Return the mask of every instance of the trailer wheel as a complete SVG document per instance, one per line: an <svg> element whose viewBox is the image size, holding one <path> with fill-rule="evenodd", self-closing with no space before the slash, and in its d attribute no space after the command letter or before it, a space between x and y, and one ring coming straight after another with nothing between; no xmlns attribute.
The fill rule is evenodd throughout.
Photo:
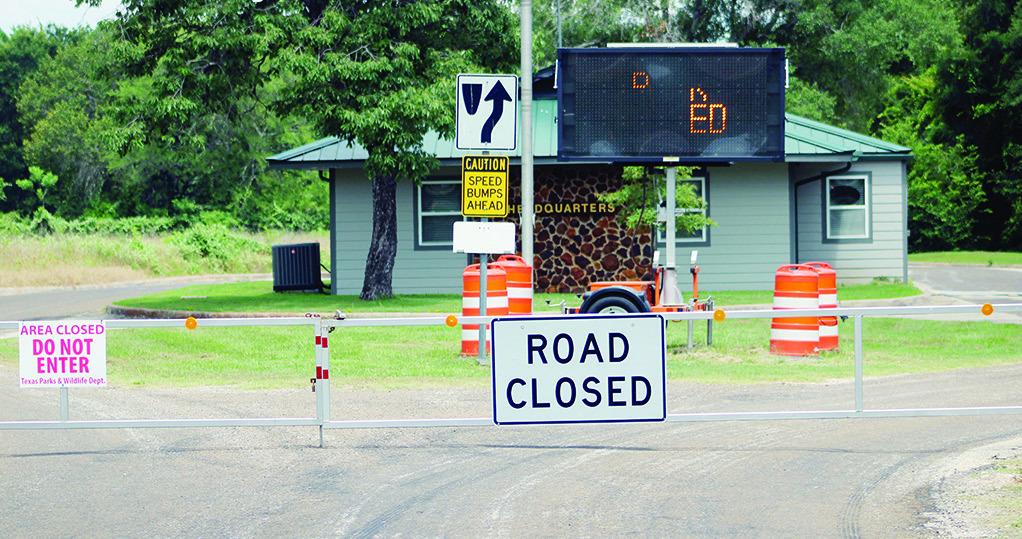
<svg viewBox="0 0 1022 539"><path fill-rule="evenodd" d="M639 312L638 308L632 302L625 298L620 296L608 296L599 299L592 304L587 311L587 313L602 314L610 314L633 313Z"/></svg>

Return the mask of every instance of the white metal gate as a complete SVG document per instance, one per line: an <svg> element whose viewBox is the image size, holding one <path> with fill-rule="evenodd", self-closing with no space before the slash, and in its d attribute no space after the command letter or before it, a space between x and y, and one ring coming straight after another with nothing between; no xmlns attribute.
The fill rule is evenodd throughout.
<svg viewBox="0 0 1022 539"><path fill-rule="evenodd" d="M314 317L298 318L243 318L203 319L198 323L203 327L284 326L314 326L314 378L316 413L314 417L209 419L128 419L70 420L66 387L60 390L59 420L0 421L0 430L138 428L318 426L322 446L324 429L338 429L494 426L491 417L465 418L419 419L334 420L331 416L330 399L330 332L355 327L434 326L460 324L482 324L497 317L451 317L345 319L337 320ZM905 417L1022 414L1022 406L873 409L865 408L863 392L863 319L869 317L954 314L974 314L978 319L996 312L1022 312L1022 304L976 305L841 308L784 310L784 317L840 316L852 318L854 325L854 394L850 399L852 408L837 410L691 413L667 414L667 422L680 422ZM766 310L718 311L712 312L663 313L667 321L685 321L735 319L769 319L778 317L780 311ZM107 327L113 329L185 327L181 319L154 319L150 320L107 320ZM17 329L20 322L0 322L0 329Z"/></svg>

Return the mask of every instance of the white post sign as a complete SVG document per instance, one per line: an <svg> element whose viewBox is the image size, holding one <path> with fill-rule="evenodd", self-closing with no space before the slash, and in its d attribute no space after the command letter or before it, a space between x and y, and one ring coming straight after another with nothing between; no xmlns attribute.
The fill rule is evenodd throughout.
<svg viewBox="0 0 1022 539"><path fill-rule="evenodd" d="M517 148L517 129L518 79L516 75L488 74L461 74L457 76L456 119L455 147L460 150L486 150L509 151Z"/></svg>
<svg viewBox="0 0 1022 539"><path fill-rule="evenodd" d="M500 318L492 323L492 373L494 422L499 425L595 422L638 422L666 420L665 361L666 355L664 319L660 315L596 316L573 315L556 317Z"/></svg>
<svg viewBox="0 0 1022 539"><path fill-rule="evenodd" d="M94 387L107 385L106 360L106 328L104 321L27 321L20 324L19 333L20 367L20 387Z"/></svg>

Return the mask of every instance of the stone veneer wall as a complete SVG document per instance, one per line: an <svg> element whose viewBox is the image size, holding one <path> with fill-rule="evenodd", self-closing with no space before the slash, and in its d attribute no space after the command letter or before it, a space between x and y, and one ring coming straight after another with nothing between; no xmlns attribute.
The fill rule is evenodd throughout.
<svg viewBox="0 0 1022 539"><path fill-rule="evenodd" d="M653 248L650 231L637 233L620 225L606 207L592 206L600 204L595 194L620 188L621 182L621 167L602 165L560 166L535 166L535 204L541 207L536 216L534 248L535 289L546 292L582 292L594 281L650 279ZM512 172L510 197L513 207L521 205L520 169L515 168ZM519 213L513 209L509 220L519 223Z"/></svg>

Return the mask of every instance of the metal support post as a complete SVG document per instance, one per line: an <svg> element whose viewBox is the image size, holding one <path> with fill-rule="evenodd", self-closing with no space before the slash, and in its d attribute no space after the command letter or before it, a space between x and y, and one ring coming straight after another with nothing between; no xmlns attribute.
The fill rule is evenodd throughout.
<svg viewBox="0 0 1022 539"><path fill-rule="evenodd" d="M666 214L665 263L662 278L661 292L659 300L661 305L679 305L683 303L681 293L677 285L676 260L676 225L674 216L676 212L675 195L677 168L672 166L667 168L666 175ZM691 338L692 328L690 323L689 331Z"/></svg>
<svg viewBox="0 0 1022 539"><path fill-rule="evenodd" d="M665 231L666 235L665 242L665 268L672 269L676 269L676 187L677 167L670 166L666 168L666 222Z"/></svg>
<svg viewBox="0 0 1022 539"><path fill-rule="evenodd" d="M59 417L61 421L69 421L69 389L65 386L61 386L59 390Z"/></svg>
<svg viewBox="0 0 1022 539"><path fill-rule="evenodd" d="M706 343L708 347L713 345L713 319L708 319L707 322L707 336Z"/></svg>
<svg viewBox="0 0 1022 539"><path fill-rule="evenodd" d="M694 320L687 320L687 347L688 351L692 351L694 347Z"/></svg>
<svg viewBox="0 0 1022 539"><path fill-rule="evenodd" d="M532 33L532 0L520 0L520 33L521 75L520 84L521 96L521 184L522 208L520 217L522 256L529 265L534 265L534 200L532 103L533 85L532 74L533 70L532 59L533 38Z"/></svg>
<svg viewBox="0 0 1022 539"><path fill-rule="evenodd" d="M862 412L864 408L863 399L863 361L862 338L862 315L854 315L854 346L855 368L855 412Z"/></svg>
<svg viewBox="0 0 1022 539"><path fill-rule="evenodd" d="M487 254L480 254L480 271L479 316L486 316L487 312L487 272L488 258ZM479 330L478 363L481 365L487 365L487 323L480 323ZM483 219L484 223L488 219Z"/></svg>

